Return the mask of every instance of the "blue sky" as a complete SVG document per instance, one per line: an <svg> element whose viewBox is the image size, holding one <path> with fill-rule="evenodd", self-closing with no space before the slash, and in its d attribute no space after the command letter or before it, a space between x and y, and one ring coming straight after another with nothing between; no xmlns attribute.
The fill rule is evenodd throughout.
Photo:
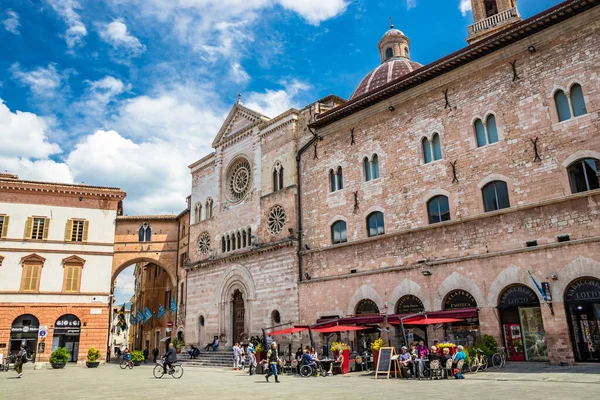
<svg viewBox="0 0 600 400"><path fill-rule="evenodd" d="M388 17L392 15L396 27L410 37L412 58L424 65L465 46L464 39L472 17L466 0L41 0L1 0L0 23L0 168L27 178L122 187L128 194L125 204L126 214L177 213L183 209L190 184L188 165L208 153L213 138L240 91L245 105L272 116L291 107L301 107L332 92L347 99L365 74L380 63L376 44L388 27ZM520 13L526 18L560 2L555 0L519 0Z"/></svg>

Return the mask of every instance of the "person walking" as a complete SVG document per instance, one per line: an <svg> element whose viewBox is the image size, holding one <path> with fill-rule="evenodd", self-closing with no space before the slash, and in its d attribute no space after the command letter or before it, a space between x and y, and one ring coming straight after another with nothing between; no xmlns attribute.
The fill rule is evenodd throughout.
<svg viewBox="0 0 600 400"><path fill-rule="evenodd" d="M274 374L275 377L275 382L280 383L278 375L278 364L280 361L278 354L277 346L276 342L272 342L270 348L267 353L267 358L270 369L266 377L266 381L269 382L269 377Z"/></svg>
<svg viewBox="0 0 600 400"><path fill-rule="evenodd" d="M148 364L149 352L148 346L146 346L143 351L144 360L144 364Z"/></svg>
<svg viewBox="0 0 600 400"><path fill-rule="evenodd" d="M27 362L27 353L24 345L21 345L20 348L19 352L17 353L16 360L14 368L18 375L17 378L21 378L23 374L22 371L22 367L25 362Z"/></svg>
<svg viewBox="0 0 600 400"><path fill-rule="evenodd" d="M239 370L240 352L240 348L238 343L235 343L232 349L233 353L233 369L235 370Z"/></svg>

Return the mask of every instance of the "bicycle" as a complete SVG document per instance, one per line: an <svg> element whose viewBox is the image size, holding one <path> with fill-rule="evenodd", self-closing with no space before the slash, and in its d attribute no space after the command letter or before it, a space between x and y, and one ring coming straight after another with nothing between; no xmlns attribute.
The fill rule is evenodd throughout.
<svg viewBox="0 0 600 400"><path fill-rule="evenodd" d="M492 363L495 368L499 369L505 366L507 357L506 351L504 347L498 347L497 350L498 350L492 357Z"/></svg>
<svg viewBox="0 0 600 400"><path fill-rule="evenodd" d="M120 363L120 367L121 369L125 369L128 367L131 369L133 369L134 365L132 360L125 360L125 359Z"/></svg>
<svg viewBox="0 0 600 400"><path fill-rule="evenodd" d="M327 377L327 374L321 364L306 364L301 366L299 372L302 377L319 376L323 377Z"/></svg>
<svg viewBox="0 0 600 400"><path fill-rule="evenodd" d="M8 372L11 368L11 364L12 362L14 368L14 364L16 361L16 356L14 355L9 355L4 358L2 365L0 365L0 372L5 371L3 372Z"/></svg>
<svg viewBox="0 0 600 400"><path fill-rule="evenodd" d="M182 364L178 363L179 364L173 364L171 368L167 373L167 374L172 376L175 379L180 379L182 376L184 371L183 370ZM157 364L154 368L153 373L154 377L158 379L162 378L165 374L164 369L164 360L157 360Z"/></svg>
<svg viewBox="0 0 600 400"><path fill-rule="evenodd" d="M488 359L486 355L484 355L482 350L480 349L475 349L476 353L474 357L471 360L469 364L469 368L470 372L475 373L476 373L480 370L478 369L486 370L488 365Z"/></svg>

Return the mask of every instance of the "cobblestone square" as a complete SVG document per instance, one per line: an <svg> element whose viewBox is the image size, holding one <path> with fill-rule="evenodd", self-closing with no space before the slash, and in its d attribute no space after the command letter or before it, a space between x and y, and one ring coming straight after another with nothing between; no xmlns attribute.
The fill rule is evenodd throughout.
<svg viewBox="0 0 600 400"><path fill-rule="evenodd" d="M325 378L301 378L297 376L283 376L280 384L266 383L263 375L249 376L243 372L221 369L188 367L180 380L165 377L158 379L153 378L151 365L122 370L115 364L101 366L97 369L90 369L77 365L69 365L63 370L53 370L48 367L35 371L28 365L22 378L17 380L15 371L0 374L0 399L24 398L45 399L109 399L126 398L130 399L167 398L238 399L242 398L255 399L382 399L409 395L421 399L431 399L463 397L493 399L519 398L519 400L538 399L597 399L600 388L600 369L596 366L554 367L538 364L524 366L511 366L500 372L494 371L466 375L464 380L417 381L374 379L372 375L355 373Z"/></svg>

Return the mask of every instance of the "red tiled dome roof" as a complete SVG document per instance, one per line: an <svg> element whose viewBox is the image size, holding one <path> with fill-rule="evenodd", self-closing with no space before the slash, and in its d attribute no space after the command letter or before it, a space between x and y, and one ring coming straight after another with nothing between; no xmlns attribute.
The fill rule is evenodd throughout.
<svg viewBox="0 0 600 400"><path fill-rule="evenodd" d="M403 57L399 58L396 58L386 61L365 76L350 98L351 100L372 91L421 67L423 65Z"/></svg>

